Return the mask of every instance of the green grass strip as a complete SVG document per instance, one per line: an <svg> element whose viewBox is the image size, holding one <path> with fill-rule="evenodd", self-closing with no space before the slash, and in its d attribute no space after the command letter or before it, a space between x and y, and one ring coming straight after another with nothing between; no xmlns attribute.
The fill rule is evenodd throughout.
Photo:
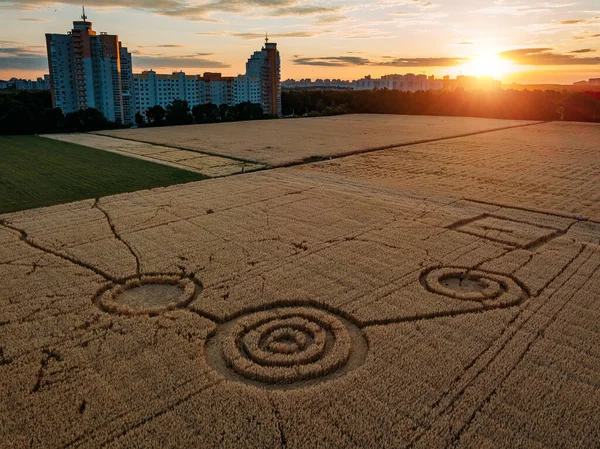
<svg viewBox="0 0 600 449"><path fill-rule="evenodd" d="M201 174L83 146L35 136L0 136L0 214L33 208L53 205L116 194L201 180L208 177Z"/></svg>

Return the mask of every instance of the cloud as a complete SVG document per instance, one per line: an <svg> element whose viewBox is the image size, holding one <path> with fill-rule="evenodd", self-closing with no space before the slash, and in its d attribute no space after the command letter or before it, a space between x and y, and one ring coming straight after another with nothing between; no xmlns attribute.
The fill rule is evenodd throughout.
<svg viewBox="0 0 600 449"><path fill-rule="evenodd" d="M576 3L558 3L546 2L541 5L547 8L563 8L573 6L578 4Z"/></svg>
<svg viewBox="0 0 600 449"><path fill-rule="evenodd" d="M600 24L600 16L588 19L577 19L563 20L546 23L534 23L518 27L518 28L523 29L533 34L552 34L563 31L576 31L581 30L585 33L587 28L596 26L596 25Z"/></svg>
<svg viewBox="0 0 600 449"><path fill-rule="evenodd" d="M578 40L591 39L598 38L600 37L600 33L593 34L588 31L584 32L572 37L574 38L571 39Z"/></svg>
<svg viewBox="0 0 600 449"><path fill-rule="evenodd" d="M577 57L572 54L562 54L553 52L553 48L522 48L503 52L498 55L502 58L510 60L521 65L545 65L549 66L558 65L600 65L600 57Z"/></svg>
<svg viewBox="0 0 600 449"><path fill-rule="evenodd" d="M133 64L136 69L142 69L163 68L168 67L173 69L188 68L227 68L231 65L219 61L215 61L197 57L195 55L175 56L165 56L136 55L133 59Z"/></svg>
<svg viewBox="0 0 600 449"><path fill-rule="evenodd" d="M246 40L260 39L264 40L266 35L262 33L244 32L223 31L212 31L195 33L198 35L209 36L227 36L240 38ZM331 32L332 31L293 31L289 32L273 33L268 35L269 39L284 38L308 38Z"/></svg>
<svg viewBox="0 0 600 449"><path fill-rule="evenodd" d="M420 9L430 9L439 7L440 5L431 1L427 0L378 0L378 1L369 5L373 9L379 9L392 7L403 6L414 6Z"/></svg>
<svg viewBox="0 0 600 449"><path fill-rule="evenodd" d="M385 39L394 38L395 36L387 32L380 30L357 30L348 33L343 36L344 38L349 39Z"/></svg>
<svg viewBox="0 0 600 449"><path fill-rule="evenodd" d="M382 57L378 60L355 56L333 56L331 57L308 57L296 58L292 60L293 63L299 65L339 67L362 66L397 67L404 67L408 68L421 67L447 67L459 65L465 62L465 59L440 57L441 58L400 58L388 56Z"/></svg>
<svg viewBox="0 0 600 449"><path fill-rule="evenodd" d="M471 41L461 41L456 44L458 45L473 45L473 42Z"/></svg>
<svg viewBox="0 0 600 449"><path fill-rule="evenodd" d="M397 58L392 61L387 61L383 63L375 64L375 65L399 67L448 67L460 65L466 61L466 59L445 57L439 57L437 58Z"/></svg>
<svg viewBox="0 0 600 449"><path fill-rule="evenodd" d="M562 20L557 23L564 25L569 25L582 24L591 23L587 20L580 19L576 20Z"/></svg>
<svg viewBox="0 0 600 449"><path fill-rule="evenodd" d="M336 12L339 7L316 3L303 0L215 0L202 2L181 0L131 0L125 3L120 0L98 0L94 2L94 7L100 8L107 7L124 7L146 11L161 15L195 21L205 21L216 22L208 16L215 13L240 13L254 11L258 8L270 16L305 16ZM48 5L49 0L0 0L0 9L25 10ZM81 0L58 0L52 4L73 5L77 6L81 5Z"/></svg>
<svg viewBox="0 0 600 449"><path fill-rule="evenodd" d="M323 15L318 17L315 21L315 24L320 25L327 25L329 24L342 22L347 20L347 17L343 15L339 14L326 14L328 15Z"/></svg>
<svg viewBox="0 0 600 449"><path fill-rule="evenodd" d="M593 52L596 50L591 49L587 48L589 49L584 49L574 50L569 53L572 53L580 54Z"/></svg>
<svg viewBox="0 0 600 449"><path fill-rule="evenodd" d="M0 57L3 55L11 55L24 57L31 56L41 56L46 55L46 52L40 49L44 49L46 47L34 46L24 46L8 47L0 46Z"/></svg>
<svg viewBox="0 0 600 449"><path fill-rule="evenodd" d="M550 12L549 7L545 6L541 7L537 7L523 6L522 4L510 5L504 5L506 4L495 2L497 3L493 6L483 8L473 11L476 13L490 15L494 16L497 15L509 15L522 16L534 13Z"/></svg>
<svg viewBox="0 0 600 449"><path fill-rule="evenodd" d="M0 69L23 70L31 70L48 71L48 64L47 57L28 55L26 56L21 55L17 56L0 57Z"/></svg>
<svg viewBox="0 0 600 449"><path fill-rule="evenodd" d="M25 46L20 42L0 40L0 69L5 70L35 70L48 72L48 64L45 47L41 46Z"/></svg>
<svg viewBox="0 0 600 449"><path fill-rule="evenodd" d="M185 48L186 46L187 45L177 44L163 44L161 45L139 45L138 48Z"/></svg>
<svg viewBox="0 0 600 449"><path fill-rule="evenodd" d="M26 18L18 18L19 21L30 22L50 22L49 20L36 18L30 18L24 17Z"/></svg>
<svg viewBox="0 0 600 449"><path fill-rule="evenodd" d="M270 14L274 16L305 16L323 14L329 13L333 13L339 10L339 7L324 6L312 5L296 5L298 6L293 6L278 8L271 12Z"/></svg>
<svg viewBox="0 0 600 449"><path fill-rule="evenodd" d="M336 57L321 57L315 58L305 57L293 59L292 62L297 65L321 66L332 67L343 67L356 66L371 65L371 61L366 58L354 56L338 56Z"/></svg>

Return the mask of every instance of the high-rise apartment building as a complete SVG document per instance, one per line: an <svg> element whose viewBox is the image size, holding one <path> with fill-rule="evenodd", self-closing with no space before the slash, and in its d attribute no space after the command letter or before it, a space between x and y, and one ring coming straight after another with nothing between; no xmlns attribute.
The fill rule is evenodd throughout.
<svg viewBox="0 0 600 449"><path fill-rule="evenodd" d="M84 9L81 21L73 21L73 28L68 34L46 34L46 38L52 98L54 107L60 107L64 114L87 108L96 108L110 121L129 124L134 122L134 113L133 82L131 56L118 40L118 36L105 33L97 34L92 28L92 23L87 21Z"/></svg>
<svg viewBox="0 0 600 449"><path fill-rule="evenodd" d="M261 105L265 113L270 114L281 115L280 58L275 43L269 43L267 38L265 46L250 57L246 65L246 74L235 77L226 77L218 73L207 72L202 75L187 75L182 72L175 72L171 75L157 74L153 71L145 71L140 74L133 74L133 90L135 98L135 112L145 115L146 111L152 106L159 105L165 108L175 100L186 100L191 108L200 104L212 103L217 105L226 104L230 106L245 102L249 102Z"/></svg>
<svg viewBox="0 0 600 449"><path fill-rule="evenodd" d="M233 93L234 93L234 77L224 77L219 73L206 72L202 77L198 77L198 81L200 84L204 84L204 88L198 89L205 93L204 103L212 103L218 105L224 104L231 105L235 104Z"/></svg>
<svg viewBox="0 0 600 449"><path fill-rule="evenodd" d="M246 77L260 79L261 99L261 104L265 113L276 115L281 115L281 93L280 58L276 43L269 43L268 38L265 38L265 45L260 51L256 51L248 60L246 64Z"/></svg>
<svg viewBox="0 0 600 449"><path fill-rule="evenodd" d="M206 72L202 75L187 75L182 72L175 72L171 75L159 74L151 70L133 75L133 82L135 98L135 112L145 115L146 111L152 106L159 105L165 108L175 100L182 100L187 101L190 108L200 104L213 103L217 105L225 104L230 105L236 104L234 96L234 77L224 77L219 73Z"/></svg>

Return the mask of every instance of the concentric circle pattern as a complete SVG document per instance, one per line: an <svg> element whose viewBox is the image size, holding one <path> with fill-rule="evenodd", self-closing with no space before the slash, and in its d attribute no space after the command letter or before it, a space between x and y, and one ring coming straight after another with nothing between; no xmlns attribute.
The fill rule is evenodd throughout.
<svg viewBox="0 0 600 449"><path fill-rule="evenodd" d="M355 353L354 343L357 338L363 338L360 330L346 320L324 310L304 307L281 307L249 314L236 319L224 326L213 346L214 350L222 360L224 368L231 371L237 378L264 384L286 386L331 375L344 368ZM358 353L367 353L361 346ZM366 347L366 343L362 342L357 344Z"/></svg>
<svg viewBox="0 0 600 449"><path fill-rule="evenodd" d="M154 315L187 305L195 297L198 287L193 280L170 275L154 275L133 278L122 284L110 286L97 297L96 302L100 308L106 312L127 315Z"/></svg>
<svg viewBox="0 0 600 449"><path fill-rule="evenodd" d="M514 280L507 276L480 270L472 270L467 268L451 267L433 269L425 273L422 279L426 288L434 293L460 300L479 302L490 305L509 305L516 302L526 294L523 290Z"/></svg>

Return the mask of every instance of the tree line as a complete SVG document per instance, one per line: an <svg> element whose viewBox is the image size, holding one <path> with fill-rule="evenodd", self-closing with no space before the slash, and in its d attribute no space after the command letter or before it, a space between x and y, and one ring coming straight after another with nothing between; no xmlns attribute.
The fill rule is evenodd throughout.
<svg viewBox="0 0 600 449"><path fill-rule="evenodd" d="M248 120L257 120L270 117L264 113L261 105L248 102L241 103L230 107L226 104L217 105L212 103L195 105L191 110L187 101L181 100L175 100L165 108L159 105L154 106L148 109L146 113L146 118L138 112L135 119L138 126L161 126L209 123Z"/></svg>
<svg viewBox="0 0 600 449"><path fill-rule="evenodd" d="M81 129L93 130L110 128L110 124L98 110L84 110L64 115L60 108L53 108L50 93L46 91L19 91L14 93L6 93L0 94L0 134L40 134L44 133L77 131Z"/></svg>
<svg viewBox="0 0 600 449"><path fill-rule="evenodd" d="M457 116L533 120L558 120L600 122L600 92L535 91L497 90L484 92L459 90L453 91L428 91L408 92L384 90L368 91L283 91L282 96L282 109L285 115L308 116L336 115L351 113L371 113ZM84 132L116 128L124 126L109 121L98 111L92 108L80 110L66 115L58 108L53 108L50 93L46 91L37 92L19 91L15 93L0 94L0 134L38 134L62 132ZM145 117L138 113L135 118L137 126L163 126L276 118L264 114L261 105L244 102L234 106L209 104L197 105L192 108L184 100L176 100L165 108L158 106L149 108Z"/></svg>
<svg viewBox="0 0 600 449"><path fill-rule="evenodd" d="M466 91L461 89L454 91L429 91L407 92L383 89L368 91L283 91L282 96L283 111L285 115L297 115L320 116L354 113L371 113L478 117L508 119L537 120L559 120L600 122L600 92L534 91L499 90L487 91Z"/></svg>
<svg viewBox="0 0 600 449"><path fill-rule="evenodd" d="M0 94L0 135L21 134L44 134L64 132L85 132L119 128L125 126L107 120L102 113L93 108L83 109L71 113L63 114L62 109L53 107L50 92L44 91L19 91ZM138 113L135 118L137 126L159 126L180 125L196 123L214 123L226 121L249 120L268 118L264 113L260 104L242 103L234 106L207 104L194 106L191 110L186 101L176 100L165 108L158 106L151 107L147 112L145 117Z"/></svg>

